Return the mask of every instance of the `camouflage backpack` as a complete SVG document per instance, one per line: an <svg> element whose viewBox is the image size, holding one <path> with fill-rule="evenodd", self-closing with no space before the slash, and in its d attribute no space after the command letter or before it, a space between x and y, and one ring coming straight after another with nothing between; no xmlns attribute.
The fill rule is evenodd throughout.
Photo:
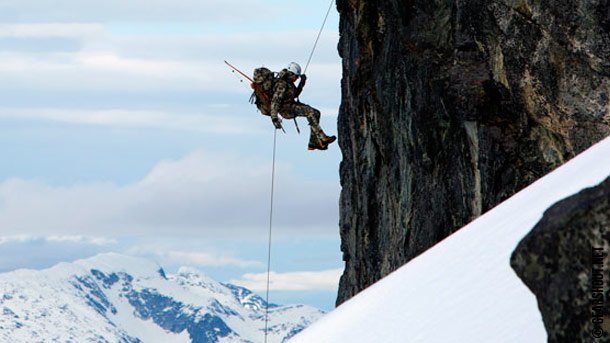
<svg viewBox="0 0 610 343"><path fill-rule="evenodd" d="M270 116L271 114L271 100L273 96L273 90L277 77L272 71L264 67L254 69L253 76L254 83L251 85L254 90L250 98L250 102L255 104L262 114Z"/></svg>

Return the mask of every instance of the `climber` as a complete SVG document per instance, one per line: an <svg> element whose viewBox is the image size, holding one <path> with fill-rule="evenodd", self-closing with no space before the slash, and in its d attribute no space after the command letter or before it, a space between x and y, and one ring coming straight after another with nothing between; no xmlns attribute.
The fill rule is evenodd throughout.
<svg viewBox="0 0 610 343"><path fill-rule="evenodd" d="M281 122L278 113L285 119L292 119L296 117L306 117L310 126L310 137L308 146L308 150L326 150L330 144L336 140L336 136L327 136L320 127L319 123L320 119L320 111L295 99L300 95L306 82L306 76L301 74L301 68L296 62L291 62L286 69L283 69L278 75L275 81L271 98L270 115L273 123L276 129L282 129ZM299 86L295 86L295 81L300 78Z"/></svg>

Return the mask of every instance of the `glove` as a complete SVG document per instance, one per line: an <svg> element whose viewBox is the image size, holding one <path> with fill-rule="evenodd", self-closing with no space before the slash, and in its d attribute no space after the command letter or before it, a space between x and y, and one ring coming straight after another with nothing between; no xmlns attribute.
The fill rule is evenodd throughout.
<svg viewBox="0 0 610 343"><path fill-rule="evenodd" d="M305 84L306 80L307 80L307 76L304 74L303 73L300 77L301 79L301 83L304 84Z"/></svg>
<svg viewBox="0 0 610 343"><path fill-rule="evenodd" d="M273 116L272 118L272 122L276 129L281 129L282 127L280 118L276 116Z"/></svg>

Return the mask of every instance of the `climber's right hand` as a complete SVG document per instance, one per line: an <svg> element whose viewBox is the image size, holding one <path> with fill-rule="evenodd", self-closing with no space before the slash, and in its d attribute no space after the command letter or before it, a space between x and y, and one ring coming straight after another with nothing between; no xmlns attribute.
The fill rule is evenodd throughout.
<svg viewBox="0 0 610 343"><path fill-rule="evenodd" d="M273 117L272 118L272 122L276 129L282 129L281 120L279 117L275 116Z"/></svg>

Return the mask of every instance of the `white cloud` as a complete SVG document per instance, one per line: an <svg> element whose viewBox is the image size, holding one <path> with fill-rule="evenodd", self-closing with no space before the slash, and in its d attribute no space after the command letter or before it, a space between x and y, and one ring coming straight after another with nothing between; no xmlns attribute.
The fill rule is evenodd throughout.
<svg viewBox="0 0 610 343"><path fill-rule="evenodd" d="M11 105L0 106L0 116L12 119L40 120L134 128L142 127L205 132L238 133L252 132L252 125L232 116L192 113L192 102L169 101L159 104L156 99L160 93L178 99L183 94L189 94L191 100L199 92L202 100L213 96L226 101L235 100L234 105L246 106L251 92L247 82L240 83L223 63L223 59L228 59L249 74L253 68L264 65L279 71L290 59L303 63L310 50L316 30L288 30L281 32L191 32L187 34L179 31L165 34L142 35L138 33L115 32L98 23L19 23L0 25L0 37L18 38L25 41L3 50L0 39L0 93L18 95L10 98ZM336 111L340 97L339 86L341 75L341 66L336 50L337 33L332 31L323 35L308 71L309 81L301 101L321 109L324 116L332 116ZM67 50L61 48L65 40L53 49L52 40L40 45L36 39L47 37L70 40ZM48 94L64 94L61 106ZM69 103L68 98L78 99L87 109ZM189 106L191 113L175 113ZM31 108L33 98L38 108ZM116 96L127 93L127 98Z"/></svg>
<svg viewBox="0 0 610 343"><path fill-rule="evenodd" d="M121 21L125 20L138 21L175 21L220 22L236 23L251 18L251 14L258 11L275 12L268 2L257 0L242 1L236 0L110 0L103 1L99 0L84 1L80 0L60 0L50 1L28 0L3 0L0 4L0 19L7 22L22 21L103 21Z"/></svg>
<svg viewBox="0 0 610 343"><path fill-rule="evenodd" d="M201 238L195 238L173 237L178 239L178 242L167 239L159 240L157 239L153 242L144 242L138 241L137 244L130 247L125 251L125 254L139 256L154 260L163 265L204 267L226 267L249 268L259 268L264 266L260 261L243 259L235 256L227 251L219 251L218 248L208 246L204 247L200 245L205 243L205 239L200 242L196 241ZM194 250L193 245L199 245Z"/></svg>
<svg viewBox="0 0 610 343"><path fill-rule="evenodd" d="M23 91L54 89L52 90L74 91L75 95L83 91L90 90L94 91L107 90L132 92L137 91L193 91L214 90L234 91L246 90L247 94L249 89L236 87L235 80L222 65L221 61L214 63L182 63L178 61L160 61L126 58L110 53L91 53L80 52L73 54L69 53L55 54L49 58L13 53L0 55L0 77L13 88L17 87Z"/></svg>
<svg viewBox="0 0 610 343"><path fill-rule="evenodd" d="M177 130L192 131L204 133L243 134L256 132L257 129L247 125L243 120L232 116L226 116L202 114L176 114L159 111L147 111L116 109L106 110L76 109L46 108L0 108L0 119L41 120L65 123L95 125L119 128L152 128L168 130Z"/></svg>
<svg viewBox="0 0 610 343"><path fill-rule="evenodd" d="M264 265L258 261L246 260L221 254L203 252L181 251L169 251L158 254L165 261L172 263L184 265L210 266L215 267L232 266L242 268L260 267Z"/></svg>
<svg viewBox="0 0 610 343"><path fill-rule="evenodd" d="M126 34L109 38L112 42L116 52L124 56L130 57L160 59L175 59L221 61L227 59L234 62L238 67L244 63L250 67L265 65L275 69L285 67L287 63L293 60L302 63L304 67L312 47L313 40L317 34L317 30L286 30L282 32L260 32L255 31L216 33L203 33L187 35L181 35L169 34L143 38L140 34ZM327 32L321 37L312 60L313 63L329 64L330 63L339 64L339 58L336 46L339 36L337 32ZM308 71L312 70L311 64Z"/></svg>
<svg viewBox="0 0 610 343"><path fill-rule="evenodd" d="M170 260L177 263L182 263L206 266L234 266L243 268L250 267L258 267L262 266L262 263L258 261L252 261L240 259L228 256L219 256L215 254L200 252L170 251L163 255Z"/></svg>
<svg viewBox="0 0 610 343"><path fill-rule="evenodd" d="M55 37L63 37L67 38L72 37L76 38L81 37L100 36L104 34L104 28L102 24L96 23L31 23L1 24L0 22L0 38L8 37L17 38L32 38Z"/></svg>
<svg viewBox="0 0 610 343"><path fill-rule="evenodd" d="M2 244L15 243L21 243L30 242L42 239L45 239L40 237L28 235L14 235L10 236L4 236L0 237L0 245Z"/></svg>
<svg viewBox="0 0 610 343"><path fill-rule="evenodd" d="M13 88L17 86L24 91L47 89L80 92L88 90L106 90L134 92L159 91L208 91L249 94L251 91L247 84L240 84L224 64L222 59L214 60L187 61L177 60L160 60L140 58L129 58L108 52L80 52L72 53L55 54L47 58L16 53L0 54L0 77ZM309 83L322 90L321 94L337 87L340 77L340 64L314 64L310 66ZM236 64L249 75L253 69L267 63L250 61ZM282 68L287 61L283 60L271 68L278 70Z"/></svg>
<svg viewBox="0 0 610 343"><path fill-rule="evenodd" d="M59 187L50 186L42 182L13 179L0 183L0 226L5 234L54 235L64 236L77 235L104 236L150 234L187 234L212 235L217 238L226 237L249 237L258 235L267 224L269 184L269 163L241 156L212 155L199 151L191 154L180 160L161 162L139 182L121 187L110 183L99 183ZM277 213L274 224L284 233L297 232L303 235L335 234L338 217L338 186L331 182L322 182L291 178L281 179L281 184L276 185ZM279 162L275 171L284 175L290 175L289 168Z"/></svg>
<svg viewBox="0 0 610 343"><path fill-rule="evenodd" d="M21 235L14 235L12 236L0 236L0 245L6 244L17 243L47 242L58 243L77 243L101 246L105 246L115 244L118 242L114 239L103 237L94 237L77 235L61 236L43 236Z"/></svg>
<svg viewBox="0 0 610 343"><path fill-rule="evenodd" d="M117 240L116 239L101 237L91 237L75 235L70 236L49 236L45 238L50 242L65 242L80 243L84 243L96 245L101 246L116 244Z"/></svg>
<svg viewBox="0 0 610 343"><path fill-rule="evenodd" d="M335 291L337 290L340 277L343 271L342 269L332 269L320 271L305 271L282 273L270 272L270 290L281 291ZM249 273L243 275L241 279L236 279L229 281L231 283L245 287L252 290L259 291L265 290L267 285L267 273Z"/></svg>
<svg viewBox="0 0 610 343"><path fill-rule="evenodd" d="M0 24L0 37L10 37L25 40L36 38L70 38L78 42L76 51L56 51L51 42L42 46L35 41L25 44L34 51L11 51L10 45L4 49L0 40L0 78L12 89L27 91L50 89L75 92L108 90L133 92L162 91L220 91L246 94L250 92L249 87L239 84L222 61L228 59L249 74L253 68L264 65L276 70L283 68L289 61L306 62L316 30L288 30L281 32L202 32L187 34L179 32L144 36L140 34L116 33L99 24L59 23L35 23L31 24ZM309 84L323 90L315 96L326 96L329 89L338 89L341 71L340 61L336 49L338 33L328 32L322 36L308 72L310 79Z"/></svg>
<svg viewBox="0 0 610 343"><path fill-rule="evenodd" d="M32 268L37 269L50 267L62 261L72 261L76 259L88 257L117 248L121 244L116 240L100 236L64 235L49 236L37 235L22 235L4 236L0 236L0 272L4 272L21 268Z"/></svg>

